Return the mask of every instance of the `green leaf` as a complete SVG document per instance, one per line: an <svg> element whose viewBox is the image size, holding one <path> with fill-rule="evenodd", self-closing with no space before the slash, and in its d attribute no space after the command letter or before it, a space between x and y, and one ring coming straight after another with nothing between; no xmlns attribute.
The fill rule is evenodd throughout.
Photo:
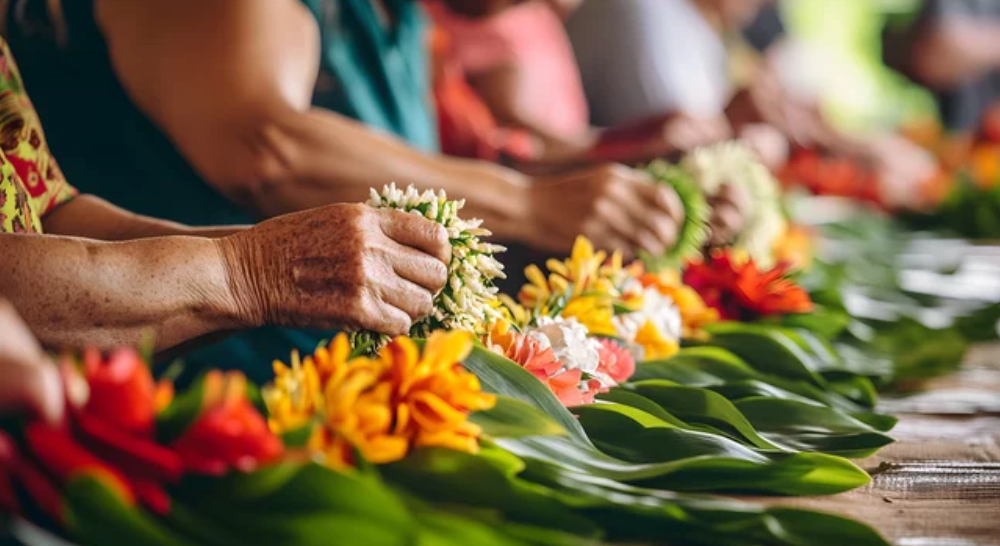
<svg viewBox="0 0 1000 546"><path fill-rule="evenodd" d="M191 387L177 394L169 406L156 417L156 433L158 443L165 445L169 444L181 436L195 421L201 413L204 396L204 376L193 382Z"/></svg>
<svg viewBox="0 0 1000 546"><path fill-rule="evenodd" d="M416 521L400 497L385 487L377 477L356 472L338 472L313 464L301 465L285 464L249 474L233 473L221 478L192 479L185 482L178 492L178 502L188 508L186 513L213 522L215 535L236 537L235 543L276 544L294 544L298 546L319 546L329 543L331 536L336 536L339 542L345 544L405 545L416 532Z"/></svg>
<svg viewBox="0 0 1000 546"><path fill-rule="evenodd" d="M804 451L816 451L850 457L867 457L880 448L893 442L892 438L880 432L864 422L822 406L810 403L769 398L748 398L736 402L736 406L760 434L775 442Z"/></svg>
<svg viewBox="0 0 1000 546"><path fill-rule="evenodd" d="M463 363L466 369L476 375L485 391L523 401L542 411L566 431L568 435L579 441L588 442L586 435L575 418L543 383L516 363L482 347L477 345Z"/></svg>
<svg viewBox="0 0 1000 546"><path fill-rule="evenodd" d="M866 409L874 406L874 387L869 379L853 373L844 368L826 344L808 332L798 332L760 324L747 324L726 322L712 325L706 328L711 337L708 343L731 351L759 372L787 380L806 383L823 391L833 392ZM831 384L825 376L836 377L838 384Z"/></svg>
<svg viewBox="0 0 1000 546"><path fill-rule="evenodd" d="M125 505L119 496L98 479L88 475L83 475L69 482L64 490L66 514L66 526L76 538L86 545L99 546L134 546L138 544L153 546L190 546L194 544L168 529L139 509Z"/></svg>
<svg viewBox="0 0 1000 546"><path fill-rule="evenodd" d="M724 437L674 427L640 410L615 404L597 404L576 408L598 446L610 454L595 451L591 446L576 444L556 438L535 438L518 441L499 441L500 445L526 460L534 460L588 475L655 488L695 491L751 491L781 494L829 494L848 490L868 483L868 475L846 460L828 455L808 453L765 455Z"/></svg>
<svg viewBox="0 0 1000 546"><path fill-rule="evenodd" d="M387 480L427 500L440 503L499 510L513 521L544 526L554 530L573 534L580 538L595 538L600 531L585 519L575 514L570 508L546 495L544 490L515 478L524 468L524 462L506 451L486 446L479 456L447 449L424 449L415 452L402 461L381 467L381 471Z"/></svg>
<svg viewBox="0 0 1000 546"><path fill-rule="evenodd" d="M809 382L821 388L827 386L817 372L824 367L814 356L784 332L773 326L727 322L723 322L707 326L706 330L710 335L709 344L729 350L755 369L761 372L789 379Z"/></svg>
<svg viewBox="0 0 1000 546"><path fill-rule="evenodd" d="M536 407L517 399L501 395L497 395L496 405L489 410L472 413L469 420L480 426L486 436L494 438L513 438L531 436L543 436L566 435L566 431L562 426Z"/></svg>
<svg viewBox="0 0 1000 546"><path fill-rule="evenodd" d="M652 401L673 415L689 423L698 423L710 426L742 439L757 448L768 450L787 451L788 447L773 443L758 434L754 427L730 401L718 393L701 388L672 385L661 380L650 380L631 384L629 388L638 394Z"/></svg>
<svg viewBox="0 0 1000 546"><path fill-rule="evenodd" d="M631 381L650 379L662 379L689 386L707 387L734 402L742 398L764 396L803 401L815 401L870 423L880 430L890 430L896 421L889 417L871 413L869 409L831 390L822 389L810 383L782 378L758 372L727 350L716 347L704 347L683 348L669 360L640 363Z"/></svg>
<svg viewBox="0 0 1000 546"><path fill-rule="evenodd" d="M759 377L759 373L730 351L721 348L704 346L681 349L678 353L666 360L641 362L636 368L632 381L647 379L666 379L681 384L696 386L705 386L746 379L753 379Z"/></svg>

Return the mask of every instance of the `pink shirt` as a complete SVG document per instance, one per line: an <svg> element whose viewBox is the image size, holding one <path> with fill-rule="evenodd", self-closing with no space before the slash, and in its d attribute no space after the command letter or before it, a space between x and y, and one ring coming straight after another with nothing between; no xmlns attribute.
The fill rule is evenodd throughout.
<svg viewBox="0 0 1000 546"><path fill-rule="evenodd" d="M561 19L545 2L533 1L510 8L498 15L484 19L469 19L453 14L437 2L429 3L428 7L434 22L450 35L452 46L451 53L466 74L471 75L500 66L516 64L522 72L524 87L518 91L525 94L522 103L532 110L531 117L544 121L549 131L566 137L578 135L589 128L589 113L580 75L572 49Z"/></svg>

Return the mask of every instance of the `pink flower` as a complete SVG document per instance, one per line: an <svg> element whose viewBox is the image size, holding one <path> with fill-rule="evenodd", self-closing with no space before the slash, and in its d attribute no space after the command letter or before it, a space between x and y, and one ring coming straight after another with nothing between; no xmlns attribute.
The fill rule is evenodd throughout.
<svg viewBox="0 0 1000 546"><path fill-rule="evenodd" d="M592 403L596 394L603 391L601 383L597 379L584 380L582 371L578 369L566 369L563 363L557 359L551 348L542 348L538 339L512 331L506 338L503 344L492 346L493 350L520 365L546 385L560 401L565 406L569 407Z"/></svg>
<svg viewBox="0 0 1000 546"><path fill-rule="evenodd" d="M599 339L600 347L599 351L600 361L598 371L608 376L617 383L622 383L626 381L634 374L636 366L634 358L631 353L627 349L611 339Z"/></svg>

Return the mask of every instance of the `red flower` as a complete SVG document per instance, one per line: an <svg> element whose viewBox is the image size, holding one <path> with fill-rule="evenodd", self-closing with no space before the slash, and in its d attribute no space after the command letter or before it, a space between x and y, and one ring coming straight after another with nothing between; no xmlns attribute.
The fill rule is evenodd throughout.
<svg viewBox="0 0 1000 546"><path fill-rule="evenodd" d="M224 374L215 370L205 377L205 397L201 416L195 422L173 445L188 469L204 474L221 475L234 468L241 471L250 471L261 465L277 460L283 454L283 444L269 429L266 421L246 397L246 378L238 373Z"/></svg>
<svg viewBox="0 0 1000 546"><path fill-rule="evenodd" d="M156 388L150 369L137 352L133 349L120 349L113 351L105 361L99 351L91 349L83 352L83 362L84 374L91 391L84 412L116 428L134 435L151 436L153 429L156 412L155 394Z"/></svg>
<svg viewBox="0 0 1000 546"><path fill-rule="evenodd" d="M704 261L690 263L684 273L684 282L699 293L707 305L718 310L724 320L748 321L763 316L810 312L814 307L807 293L792 280L787 277L789 266L782 264L768 271L760 272L752 259L737 265L728 252L715 252Z"/></svg>

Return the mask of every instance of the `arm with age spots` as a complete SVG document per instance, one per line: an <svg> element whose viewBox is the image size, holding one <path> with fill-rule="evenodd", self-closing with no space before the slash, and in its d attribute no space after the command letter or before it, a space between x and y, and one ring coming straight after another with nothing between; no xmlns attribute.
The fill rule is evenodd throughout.
<svg viewBox="0 0 1000 546"><path fill-rule="evenodd" d="M432 297L446 282L450 245L443 227L417 216L389 210L377 210L361 205L333 205L274 219L223 238L179 235L114 242L46 235L0 234L0 297L9 298L44 345L55 348L90 345L105 347L138 343L146 332L154 332L158 352L210 334L271 324L289 327L370 329L389 334L404 334L415 320L432 312Z"/></svg>

